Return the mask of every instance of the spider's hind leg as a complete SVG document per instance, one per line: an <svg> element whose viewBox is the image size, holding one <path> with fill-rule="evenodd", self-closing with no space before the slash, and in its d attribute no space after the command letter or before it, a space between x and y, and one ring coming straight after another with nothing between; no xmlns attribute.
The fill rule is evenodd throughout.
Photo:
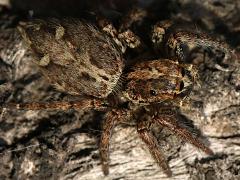
<svg viewBox="0 0 240 180"><path fill-rule="evenodd" d="M0 106L0 110L2 107L2 109L21 110L70 110L68 109L83 110L90 109L103 110L107 108L109 104L108 102L103 100L97 99L80 99L82 100L72 101L63 101L45 102L41 102L21 103L6 103Z"/></svg>
<svg viewBox="0 0 240 180"><path fill-rule="evenodd" d="M136 35L129 29L126 30L122 32L120 32L114 27L112 23L111 23L105 19L98 19L99 23L98 23L102 30L111 37L117 46L118 46L122 53L125 53L127 49L127 48L134 49L141 49L143 44L143 43L140 38Z"/></svg>

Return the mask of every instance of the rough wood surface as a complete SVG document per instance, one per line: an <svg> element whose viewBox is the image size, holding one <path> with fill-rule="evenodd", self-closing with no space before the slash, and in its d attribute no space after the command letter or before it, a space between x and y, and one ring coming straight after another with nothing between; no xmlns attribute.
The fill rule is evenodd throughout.
<svg viewBox="0 0 240 180"><path fill-rule="evenodd" d="M66 112L26 111L13 111L9 110L1 114L0 121L0 179L107 179L168 179L151 157L143 142L139 139L132 121L127 124L122 124L115 128L111 144L111 152L110 175L105 178L102 174L98 152L98 143L101 132L101 124L103 113L95 112L80 112L70 111ZM212 69L207 66L208 61L199 65L200 71L201 87L197 87L191 96L196 102L189 108L183 109L182 113L185 125L198 135L202 134L203 138L216 155L210 157L200 152L193 146L185 143L165 128L154 129L160 145L169 161L173 174L172 179L214 179L234 180L240 179L240 68L238 59L230 63L237 69L232 72L225 72ZM0 15L0 104L8 101L21 102L42 101L61 100L68 97L64 94L55 91L42 77L39 73L36 65L32 63L31 54L25 47L15 28L18 21L17 15L12 15L11 11L2 9ZM239 13L240 3L234 0L212 1L203 0L198 3L187 1L171 1L171 3L161 2L166 4L169 9L175 10L167 15L200 21L209 31L213 31L236 49L240 44L240 20ZM203 58L201 54L196 56L196 61Z"/></svg>

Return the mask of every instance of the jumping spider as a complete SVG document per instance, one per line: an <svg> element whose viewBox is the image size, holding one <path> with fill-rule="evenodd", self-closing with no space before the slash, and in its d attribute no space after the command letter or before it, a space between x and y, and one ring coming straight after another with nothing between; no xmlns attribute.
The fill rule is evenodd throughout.
<svg viewBox="0 0 240 180"><path fill-rule="evenodd" d="M145 143L153 157L168 176L171 176L171 171L158 145L157 140L151 133L150 128L153 125L166 127L180 137L189 142L209 155L213 154L212 150L206 146L196 138L186 128L179 126L176 116L175 107L181 107L187 100L187 98L196 82L197 72L196 67L190 64L178 63L184 60L184 54L183 45L187 46L189 52L196 47L210 48L219 50L228 55L227 47L212 39L202 35L181 31L167 32L172 23L159 23L154 26L152 38L156 48L162 47L167 48L174 52L178 60L158 59L137 62L130 67L126 67L123 58L124 53L128 47L133 48L139 48L141 45L141 39L128 29L126 31L122 26L120 34L111 24L106 21L100 21L100 27L104 30L102 31L91 25L76 19L65 19L61 20L51 19L47 21L37 20L30 23L22 23L19 29L25 41L30 47L36 56L36 62L39 66L42 73L58 90L72 95L84 97L78 101L68 102L33 103L19 104L6 104L4 108L29 109L33 110L48 109L58 109L62 110L75 109L75 110L92 109L106 112L104 125L99 147L102 169L106 176L109 172L109 144L113 128L118 123L132 119L136 119L137 131L140 137ZM145 119L144 114L148 114L152 119Z"/></svg>

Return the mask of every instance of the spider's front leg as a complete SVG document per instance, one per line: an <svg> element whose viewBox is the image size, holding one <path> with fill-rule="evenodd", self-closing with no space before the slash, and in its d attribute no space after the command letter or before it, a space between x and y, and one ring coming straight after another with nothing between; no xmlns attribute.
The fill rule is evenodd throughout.
<svg viewBox="0 0 240 180"><path fill-rule="evenodd" d="M145 121L140 119L138 122L137 126L137 130L142 140L144 141L153 157L168 176L172 176L172 173L166 160L164 156L159 147L157 139L154 137L150 131L150 127L152 124L156 124L161 126L166 127L171 131L184 140L192 144L211 156L213 154L212 150L206 146L191 134L191 132L186 129L182 127L177 123L176 116L176 112L170 107L156 107L158 108L146 109L146 113L150 115L151 115L152 119L149 119Z"/></svg>
<svg viewBox="0 0 240 180"><path fill-rule="evenodd" d="M214 62L213 66L217 69L223 71L231 71L233 67L229 67L234 61L235 63L238 58L237 52L234 50L226 43L213 38L202 32L195 32L190 29L183 29L184 25L184 22L174 24L172 21L162 21L157 23L153 26L152 35L152 41L156 50L160 52L163 48L166 52L165 56L176 58L181 61L186 62L192 61L191 55L195 53L195 52L199 52L208 53L209 55L214 54ZM212 62L208 62L208 64L212 64Z"/></svg>
<svg viewBox="0 0 240 180"><path fill-rule="evenodd" d="M152 122L140 121L139 121L137 125L137 131L141 139L144 141L148 148L150 152L153 157L157 162L160 167L162 167L163 170L169 177L172 176L172 173L168 164L162 152L159 147L158 142L156 138L157 137L154 137L150 131L150 127Z"/></svg>
<svg viewBox="0 0 240 180"><path fill-rule="evenodd" d="M208 147L203 144L200 140L193 136L189 130L180 126L177 121L176 113L173 113L169 107L167 107L167 110L164 106L163 108L160 108L158 112L158 115L153 118L153 121L162 126L167 127L170 131L174 132L174 133L185 141L190 143L203 151L207 154L212 155L214 154L212 150Z"/></svg>
<svg viewBox="0 0 240 180"><path fill-rule="evenodd" d="M123 109L113 109L113 110L107 113L106 112L105 120L103 126L103 130L100 141L99 150L101 160L102 168L104 175L108 175L109 173L109 153L110 137L111 139L113 129L118 122L124 121L130 118L131 116L130 111Z"/></svg>

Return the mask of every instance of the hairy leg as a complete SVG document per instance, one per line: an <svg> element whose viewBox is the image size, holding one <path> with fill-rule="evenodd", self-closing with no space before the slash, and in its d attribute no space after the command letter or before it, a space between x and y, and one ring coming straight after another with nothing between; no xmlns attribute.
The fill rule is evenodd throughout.
<svg viewBox="0 0 240 180"><path fill-rule="evenodd" d="M173 132L177 134L176 135L180 137L184 140L192 144L206 153L210 155L214 154L212 150L206 146L191 134L191 132L184 128L179 125L176 120L176 116L172 115L159 115L159 116L154 118L153 120L159 124L166 127Z"/></svg>
<svg viewBox="0 0 240 180"><path fill-rule="evenodd" d="M168 164L163 154L160 149L156 138L152 135L150 131L150 127L149 123L148 123L141 121L139 123L138 121L137 130L139 135L143 141L144 141L148 148L150 152L153 157L157 162L160 167L162 167L163 171L169 176L172 176L172 173Z"/></svg>
<svg viewBox="0 0 240 180"><path fill-rule="evenodd" d="M63 102L65 101L59 102L42 102L23 103L11 103L3 104L1 108L6 109L26 110L63 110L74 109L79 110L92 109L101 110L107 108L109 104L107 101L95 99L81 99L83 100L68 102Z"/></svg>
<svg viewBox="0 0 240 180"><path fill-rule="evenodd" d="M168 30L171 26L172 26L173 22L168 20L164 20L166 21L161 21L156 23L152 28L152 35L151 39L153 43L155 48L156 48L158 51L160 47L161 49L164 42L166 34L167 36Z"/></svg>
<svg viewBox="0 0 240 180"><path fill-rule="evenodd" d="M143 45L139 37L133 33L130 29L127 29L123 31L118 31L113 25L113 24L106 19L104 18L101 18L97 19L99 27L114 40L114 42L118 45L122 52L123 53L125 53L127 48L136 49L142 48L142 44Z"/></svg>
<svg viewBox="0 0 240 180"><path fill-rule="evenodd" d="M104 175L108 175L109 173L109 151L110 139L112 135L113 128L114 128L116 124L122 121L129 119L130 117L131 116L129 111L128 110L118 109L120 110L114 109L106 114L105 119L103 126L103 130L100 141L99 151L101 160L102 168Z"/></svg>
<svg viewBox="0 0 240 180"><path fill-rule="evenodd" d="M126 16L124 16L121 22L121 24L119 30L121 32L122 32L130 28L131 28L131 26L135 23L141 23L145 17L147 17L148 14L146 10L138 7L133 8L131 11L128 12Z"/></svg>

